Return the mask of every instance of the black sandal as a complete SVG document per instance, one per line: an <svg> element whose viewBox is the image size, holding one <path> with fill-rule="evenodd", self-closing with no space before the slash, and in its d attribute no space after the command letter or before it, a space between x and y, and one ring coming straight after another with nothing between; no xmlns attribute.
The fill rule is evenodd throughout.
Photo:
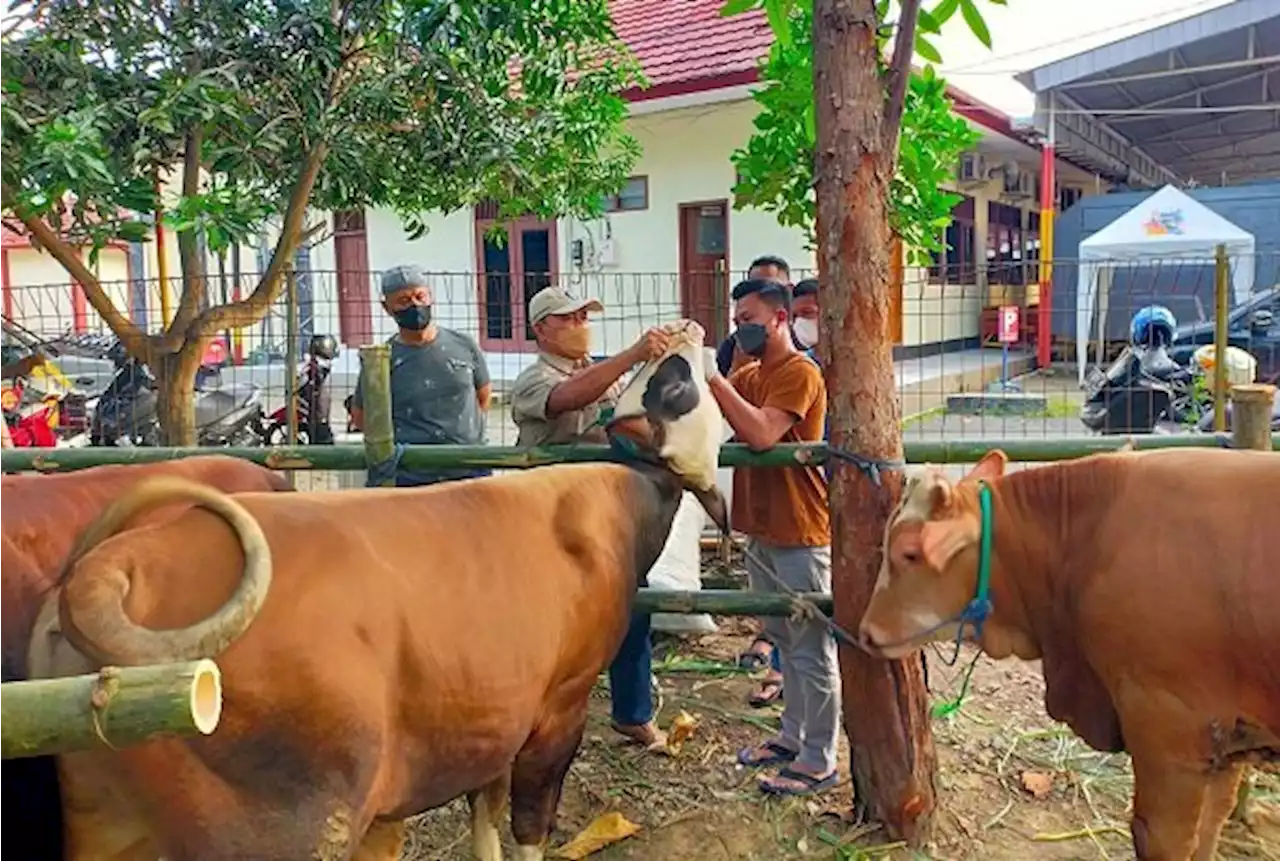
<svg viewBox="0 0 1280 861"><path fill-rule="evenodd" d="M770 664L771 651L760 652L756 650L757 644L765 644L771 650L777 647L765 636L761 635L756 637L747 651L739 655L738 664L741 668L753 671L763 669Z"/></svg>
<svg viewBox="0 0 1280 861"><path fill-rule="evenodd" d="M748 704L755 708L763 708L784 698L783 678L777 679L765 679L760 683L760 687L749 695Z"/></svg>

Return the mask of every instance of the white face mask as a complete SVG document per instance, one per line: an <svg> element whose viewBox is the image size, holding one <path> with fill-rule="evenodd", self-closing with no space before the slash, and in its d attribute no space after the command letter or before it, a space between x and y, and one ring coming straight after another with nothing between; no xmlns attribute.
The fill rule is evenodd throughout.
<svg viewBox="0 0 1280 861"><path fill-rule="evenodd" d="M811 318L798 318L793 321L792 327L795 337L800 344L807 349L813 348L818 342L819 334L817 321Z"/></svg>

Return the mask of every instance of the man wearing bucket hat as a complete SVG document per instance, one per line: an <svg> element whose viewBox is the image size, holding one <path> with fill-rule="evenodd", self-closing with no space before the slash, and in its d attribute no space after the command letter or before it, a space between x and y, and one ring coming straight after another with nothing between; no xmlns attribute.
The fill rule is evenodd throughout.
<svg viewBox="0 0 1280 861"><path fill-rule="evenodd" d="M475 341L463 333L442 327L433 318L433 293L424 270L414 264L391 268L382 274L381 283L383 309L394 319L399 330L391 339L391 393L394 430L396 443L431 445L483 445L485 441L485 419L491 395L491 383L486 361ZM396 486L415 486L490 475L490 469L446 468L423 471L395 467ZM349 404L352 427L363 429L362 389L358 382Z"/></svg>
<svg viewBox="0 0 1280 861"><path fill-rule="evenodd" d="M519 429L518 446L532 446L607 441L602 426L621 392L620 378L635 365L663 355L670 337L660 329L650 328L627 350L595 363L589 358L591 335L588 313L603 311L603 305L593 297L577 297L562 288L548 287L536 293L529 303L529 319L540 351L537 360L517 377L511 392L513 419ZM635 742L654 749L666 741L653 719L650 616L637 613L609 669L613 729Z"/></svg>

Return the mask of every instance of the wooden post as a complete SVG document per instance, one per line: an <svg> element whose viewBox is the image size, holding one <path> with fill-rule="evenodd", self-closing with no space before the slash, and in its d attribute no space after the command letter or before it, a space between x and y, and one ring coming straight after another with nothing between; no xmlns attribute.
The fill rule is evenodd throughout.
<svg viewBox="0 0 1280 861"><path fill-rule="evenodd" d="M67 753L103 747L121 747L139 744L161 736L210 735L220 720L222 701L220 670L212 660L134 667L104 667L99 673L62 678L3 683L0 701L0 752L5 759Z"/></svg>
<svg viewBox="0 0 1280 861"><path fill-rule="evenodd" d="M874 0L813 0L814 96L816 115L817 256L822 287L820 351L827 382L831 447L870 459L894 462L903 458L899 405L893 368L889 254L891 243L887 202L894 167L898 128L885 112L887 92L879 61ZM839 648L844 724L849 740L857 819L883 822L889 840L905 840L917 848L930 839L936 802L937 757L931 731L929 701L919 656L893 661L872 658L844 644ZM903 474L896 469L881 470L879 484L847 459L835 459L831 483L834 620L846 631L856 632L879 571L884 529L902 491ZM909 2L911 31L918 4Z"/></svg>
<svg viewBox="0 0 1280 861"><path fill-rule="evenodd" d="M1228 343L1229 289L1229 268L1225 244L1219 244L1216 249L1215 260L1215 307L1214 394L1213 400L1215 413L1214 420L1215 433L1224 433L1226 429L1227 373L1227 362L1226 351Z"/></svg>
<svg viewBox="0 0 1280 861"><path fill-rule="evenodd" d="M1267 384L1251 383L1234 386L1231 391L1232 407L1232 435L1234 447L1267 451L1272 451L1270 423L1271 411L1277 387Z"/></svg>
<svg viewBox="0 0 1280 861"><path fill-rule="evenodd" d="M1270 428L1271 409L1277 389L1274 385L1252 383L1234 386L1231 391L1232 409L1232 435L1234 448L1271 451L1273 446ZM1253 772L1247 765L1237 790L1236 803L1231 816L1238 821L1245 821L1253 785ZM1226 366L1224 362L1218 361L1215 367Z"/></svg>
<svg viewBox="0 0 1280 861"><path fill-rule="evenodd" d="M154 226L156 237L157 275L159 282L162 329L167 329L172 319L172 303L168 273L166 241L166 235L163 223L163 211L162 206L157 206L154 215ZM159 200L162 192L162 186L158 174L154 181L154 187L157 200Z"/></svg>
<svg viewBox="0 0 1280 861"><path fill-rule="evenodd" d="M392 416L390 377L390 355L391 349L389 343L360 347L362 400L364 417L363 430L365 454L367 468L387 461L393 456L395 443ZM382 480L382 486L394 486L394 477L387 477Z"/></svg>

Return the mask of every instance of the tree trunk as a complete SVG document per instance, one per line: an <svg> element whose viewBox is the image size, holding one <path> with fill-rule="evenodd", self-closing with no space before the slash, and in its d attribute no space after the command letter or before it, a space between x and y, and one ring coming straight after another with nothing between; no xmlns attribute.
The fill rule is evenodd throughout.
<svg viewBox="0 0 1280 861"><path fill-rule="evenodd" d="M160 427L160 444L168 446L194 446L198 444L195 416L195 382L204 348L209 338L186 342L179 352L158 357L151 367L156 377L157 395L157 417Z"/></svg>
<svg viewBox="0 0 1280 861"><path fill-rule="evenodd" d="M814 77L817 129L817 230L820 277L823 283L821 342L828 386L832 447L871 459L899 460L903 452L892 356L888 258L891 241L886 202L893 170L894 141L884 131L885 86L877 66L874 0L814 0ZM921 846L930 838L935 800L936 753L931 733L928 698L919 657L897 662L874 659L844 645L840 652L845 727L850 741L856 808L861 815L884 823L891 837ZM856 465L837 459L831 484L833 520L833 592L836 620L843 629L855 633L878 574L885 526L902 490L900 471L881 471L879 486Z"/></svg>

